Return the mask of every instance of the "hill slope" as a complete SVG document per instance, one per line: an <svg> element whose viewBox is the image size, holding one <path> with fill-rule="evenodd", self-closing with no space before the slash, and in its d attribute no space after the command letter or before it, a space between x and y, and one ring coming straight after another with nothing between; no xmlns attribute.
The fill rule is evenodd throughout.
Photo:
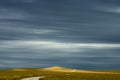
<svg viewBox="0 0 120 80"><path fill-rule="evenodd" d="M102 73L111 74L119 74L115 72L102 71L98 71L86 70L80 70L68 68L61 67L57 66L52 66L54 67L44 68L43 69L43 70L50 71L65 72L71 72L84 73L101 73L104 74Z"/></svg>

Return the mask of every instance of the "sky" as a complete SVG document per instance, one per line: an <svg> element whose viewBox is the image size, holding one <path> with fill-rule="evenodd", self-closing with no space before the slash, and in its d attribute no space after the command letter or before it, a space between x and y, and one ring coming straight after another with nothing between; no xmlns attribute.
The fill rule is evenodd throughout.
<svg viewBox="0 0 120 80"><path fill-rule="evenodd" d="M105 69L103 70L110 69L120 69L120 0L0 0L0 69L7 68L39 68L44 67L59 66L80 69Z"/></svg>

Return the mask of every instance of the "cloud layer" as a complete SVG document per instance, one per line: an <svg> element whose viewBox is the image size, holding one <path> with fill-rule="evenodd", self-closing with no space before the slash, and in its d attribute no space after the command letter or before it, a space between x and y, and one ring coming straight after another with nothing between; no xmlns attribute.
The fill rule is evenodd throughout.
<svg viewBox="0 0 120 80"><path fill-rule="evenodd" d="M5 1L0 1L0 68L15 67L47 67L56 65L74 68L83 69L120 69L120 62L119 64L120 58L120 37L119 39L120 33L120 17L120 7L119 5L120 1L118 0L82 0L3 0Z"/></svg>

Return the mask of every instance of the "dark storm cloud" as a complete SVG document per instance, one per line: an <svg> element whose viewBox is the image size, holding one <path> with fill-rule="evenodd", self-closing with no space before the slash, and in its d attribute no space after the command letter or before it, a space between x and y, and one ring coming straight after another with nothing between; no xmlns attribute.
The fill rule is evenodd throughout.
<svg viewBox="0 0 120 80"><path fill-rule="evenodd" d="M113 6L115 5L115 4L111 7L110 3L105 3L105 1L87 1L89 0L81 1L71 1L73 0L67 1L68 0L62 1L58 1L51 0L53 1L43 0L32 0L32 2L28 3L21 0L22 1L14 0L10 1L4 0L6 1L1 2L1 21L5 23L5 24L0 26L6 26L6 23L12 23L11 25L12 27L14 23L16 30L18 26L19 27L23 27L38 29L44 28L45 29L59 30L60 32L56 34L52 35L33 35L29 34L23 35L26 37L22 37L23 34L22 34L18 36L11 36L10 39L13 38L13 39L22 38L28 37L29 40L30 39L35 39L39 37L40 36L45 39L54 39L70 41L79 42L113 42L115 43L120 41L119 37L118 39L120 33L119 30L119 14L113 14L117 12L117 9L115 12L116 7L118 8L118 13L119 11L119 6ZM29 37L29 36L34 36L30 38ZM86 4L86 6L84 5L82 4ZM95 4L99 4L98 6ZM10 36L8 35L6 34L6 36ZM111 10L114 9L113 11ZM10 26L9 24L8 27ZM6 33L1 33L4 34ZM13 34L12 32L11 35ZM52 37L47 37L50 36ZM102 23L102 27L101 25Z"/></svg>
<svg viewBox="0 0 120 80"><path fill-rule="evenodd" d="M118 0L62 0L2 0L4 1L0 1L0 64L1 62L0 67L2 68L6 66L10 67L14 67L14 65L16 65L15 67L45 67L54 65L58 65L62 66L79 68L88 69L119 69L120 63L119 65L120 39L119 37L120 33L120 26L119 28L120 22L120 7L119 5L120 1Z"/></svg>

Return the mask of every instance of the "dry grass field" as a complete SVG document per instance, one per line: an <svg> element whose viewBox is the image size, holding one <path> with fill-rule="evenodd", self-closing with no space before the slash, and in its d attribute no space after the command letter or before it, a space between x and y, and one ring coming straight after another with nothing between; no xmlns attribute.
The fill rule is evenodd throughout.
<svg viewBox="0 0 120 80"><path fill-rule="evenodd" d="M19 80L23 78L29 77L40 76L44 76L46 77L40 80L120 80L120 70L110 70L112 71L108 70L110 71L106 70L107 71L103 70L105 71L99 70L101 71L97 70L93 71L82 70L78 70L66 68L59 67L55 66L57 67L45 68L41 69L35 68L28 68L14 69L0 70L0 80Z"/></svg>

